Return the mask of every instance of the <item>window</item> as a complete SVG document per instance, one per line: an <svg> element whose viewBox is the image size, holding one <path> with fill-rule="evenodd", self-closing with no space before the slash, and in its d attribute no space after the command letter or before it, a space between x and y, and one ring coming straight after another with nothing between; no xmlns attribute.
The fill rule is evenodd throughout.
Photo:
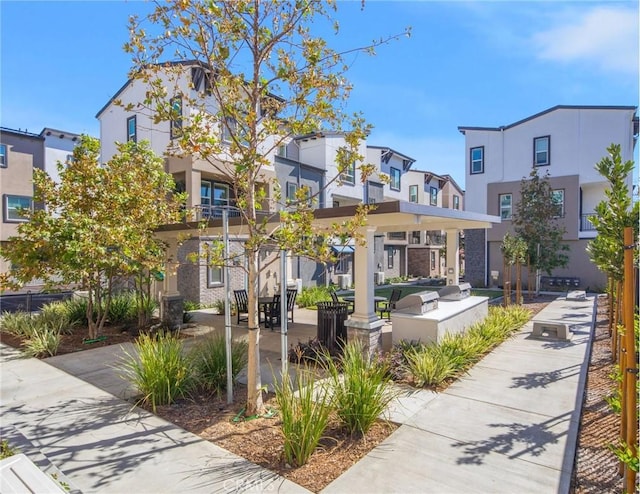
<svg viewBox="0 0 640 494"><path fill-rule="evenodd" d="M436 252L433 250L431 250L430 253L430 269L432 273L436 270Z"/></svg>
<svg viewBox="0 0 640 494"><path fill-rule="evenodd" d="M418 186L416 185L410 185L409 188L409 202L416 203L418 202Z"/></svg>
<svg viewBox="0 0 640 494"><path fill-rule="evenodd" d="M430 187L430 205L435 206L437 206L438 193L438 189L435 187Z"/></svg>
<svg viewBox="0 0 640 494"><path fill-rule="evenodd" d="M225 184L219 183L214 183L213 188L213 206L225 206L229 205L229 186Z"/></svg>
<svg viewBox="0 0 640 494"><path fill-rule="evenodd" d="M277 156L285 158L287 157L287 146L286 144L282 144L277 147Z"/></svg>
<svg viewBox="0 0 640 494"><path fill-rule="evenodd" d="M333 200L332 207L336 208L339 207L340 207L340 205L339 201Z"/></svg>
<svg viewBox="0 0 640 494"><path fill-rule="evenodd" d="M32 209L32 198L26 196L4 195L4 222L26 222L29 220L22 215L22 210L28 210Z"/></svg>
<svg viewBox="0 0 640 494"><path fill-rule="evenodd" d="M4 167L6 168L8 164L7 155L7 146L4 144L0 144L0 167Z"/></svg>
<svg viewBox="0 0 640 494"><path fill-rule="evenodd" d="M170 100L171 111L170 132L170 137L171 139L179 137L181 133L182 125L182 97L175 97Z"/></svg>
<svg viewBox="0 0 640 494"><path fill-rule="evenodd" d="M137 131L136 116L132 116L132 117L127 118L127 142L137 142Z"/></svg>
<svg viewBox="0 0 640 494"><path fill-rule="evenodd" d="M419 231L412 231L411 234L410 240L410 244L416 245L420 244L421 240L421 232Z"/></svg>
<svg viewBox="0 0 640 494"><path fill-rule="evenodd" d="M218 286L224 283L224 272L222 266L217 266L210 264L211 260L208 258L207 271L207 286L210 287L214 286Z"/></svg>
<svg viewBox="0 0 640 494"><path fill-rule="evenodd" d="M351 254L340 253L337 256L335 267L334 269L336 274L343 273L348 273L350 268L350 260Z"/></svg>
<svg viewBox="0 0 640 494"><path fill-rule="evenodd" d="M399 191L401 187L401 183L400 178L401 174L400 170L395 168L391 167L390 171L390 175L391 179L390 185L390 189Z"/></svg>
<svg viewBox="0 0 640 494"><path fill-rule="evenodd" d="M226 143L232 143L233 135L236 133L237 125L236 121L231 117L227 117L222 125L222 131L221 133L222 141Z"/></svg>
<svg viewBox="0 0 640 494"><path fill-rule="evenodd" d="M298 188L297 184L291 182L287 182L286 187L286 202L292 202L296 200L296 193Z"/></svg>
<svg viewBox="0 0 640 494"><path fill-rule="evenodd" d="M220 285L224 283L223 270L220 266L213 266L209 265L207 271L207 279L208 287L216 286Z"/></svg>
<svg viewBox="0 0 640 494"><path fill-rule="evenodd" d="M534 138L534 166L545 166L550 164L550 136L545 136L541 137Z"/></svg>
<svg viewBox="0 0 640 494"><path fill-rule="evenodd" d="M512 217L512 194L499 194L499 203L500 215L501 219L506 220L510 220Z"/></svg>
<svg viewBox="0 0 640 494"><path fill-rule="evenodd" d="M564 217L565 212L564 211L564 193L565 193L564 189L558 189L556 190L552 190L551 194L552 200L557 209L557 217Z"/></svg>
<svg viewBox="0 0 640 494"><path fill-rule="evenodd" d="M406 232L402 231L403 232L388 232L386 237L390 240L405 240L406 236Z"/></svg>
<svg viewBox="0 0 640 494"><path fill-rule="evenodd" d="M454 195L453 198L453 209L458 210L460 209L460 196Z"/></svg>
<svg viewBox="0 0 640 494"><path fill-rule="evenodd" d="M477 174L484 173L484 146L469 149L470 151L470 174Z"/></svg>
<svg viewBox="0 0 640 494"><path fill-rule="evenodd" d="M394 249L392 248L388 248L387 251L387 263L388 269L393 269L394 267Z"/></svg>
<svg viewBox="0 0 640 494"><path fill-rule="evenodd" d="M355 162L353 162L349 164L341 175L341 181L345 183L354 184L355 184Z"/></svg>

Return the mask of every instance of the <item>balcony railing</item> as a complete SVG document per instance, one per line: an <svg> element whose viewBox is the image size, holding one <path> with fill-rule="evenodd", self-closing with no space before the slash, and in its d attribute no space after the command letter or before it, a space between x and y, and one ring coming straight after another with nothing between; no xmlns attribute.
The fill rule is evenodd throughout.
<svg viewBox="0 0 640 494"><path fill-rule="evenodd" d="M596 229L589 219L590 216L594 216L594 213L589 213L585 214L582 214L580 220L580 231L584 232L587 231L596 231Z"/></svg>

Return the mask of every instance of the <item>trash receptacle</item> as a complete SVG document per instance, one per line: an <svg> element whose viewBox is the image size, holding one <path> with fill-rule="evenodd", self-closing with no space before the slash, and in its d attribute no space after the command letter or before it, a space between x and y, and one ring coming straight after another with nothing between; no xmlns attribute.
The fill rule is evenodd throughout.
<svg viewBox="0 0 640 494"><path fill-rule="evenodd" d="M346 343L347 337L346 329L344 324L348 316L348 303L322 302L318 302L317 307L318 316L317 323L317 338L323 346L332 351L338 349L338 344L342 344Z"/></svg>

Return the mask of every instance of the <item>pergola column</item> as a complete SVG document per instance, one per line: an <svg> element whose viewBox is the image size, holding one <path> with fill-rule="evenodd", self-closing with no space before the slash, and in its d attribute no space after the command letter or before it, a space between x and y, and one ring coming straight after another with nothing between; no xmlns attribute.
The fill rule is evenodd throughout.
<svg viewBox="0 0 640 494"><path fill-rule="evenodd" d="M354 257L354 277L355 293L354 312L345 324L347 328L347 341L353 341L358 340L362 343L364 351L371 355L377 350L381 348L381 329L385 322L377 316L375 311L374 292L374 235L376 227L367 226L362 228L359 233L364 237L362 245L356 241Z"/></svg>
<svg viewBox="0 0 640 494"><path fill-rule="evenodd" d="M178 289L178 247L176 238L167 241L167 248L165 266L165 275L161 300L162 316L162 322L166 324L169 328L179 327L183 322L184 297L180 293Z"/></svg>
<svg viewBox="0 0 640 494"><path fill-rule="evenodd" d="M447 285L457 285L459 281L459 233L457 229L448 229L446 232L446 271Z"/></svg>

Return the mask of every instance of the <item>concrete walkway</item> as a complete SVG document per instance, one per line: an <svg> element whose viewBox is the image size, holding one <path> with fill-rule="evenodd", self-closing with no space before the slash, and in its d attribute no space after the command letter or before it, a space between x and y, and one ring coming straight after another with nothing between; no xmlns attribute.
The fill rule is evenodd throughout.
<svg viewBox="0 0 640 494"><path fill-rule="evenodd" d="M439 394L426 391L407 391L393 408L392 419L403 424L388 439L322 491L328 493L358 492L377 493L397 492L566 493L569 489L594 317L595 297L582 301L555 300L535 318L543 320L570 322L573 333L572 341L531 338L532 321L473 368L469 374ZM46 359L17 359L8 347L0 346L2 366L0 405L2 434L20 434L34 449L42 452L64 475L75 491L119 493L228 492L308 492L303 488L197 437L122 400L133 393L114 368L125 348L108 347ZM278 349L279 336L276 332L265 334L265 353L274 359L273 366L277 368L277 352L269 352L270 345ZM307 336L311 329L300 326L300 336Z"/></svg>

